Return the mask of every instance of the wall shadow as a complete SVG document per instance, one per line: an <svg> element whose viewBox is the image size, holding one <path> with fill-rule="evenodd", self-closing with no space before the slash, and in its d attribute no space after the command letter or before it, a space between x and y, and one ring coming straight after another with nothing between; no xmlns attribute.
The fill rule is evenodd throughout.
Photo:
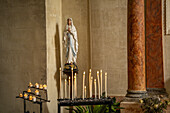
<svg viewBox="0 0 170 113"><path fill-rule="evenodd" d="M56 81L56 85L58 92L58 99L60 95L60 93L59 95L60 91L60 75L59 77L60 73L59 69L61 66L61 61L60 54L61 56L60 51L60 42L59 31L59 27L57 23L56 26L56 33L54 39L55 43L55 47L56 61L56 68L57 70L54 76L54 78Z"/></svg>

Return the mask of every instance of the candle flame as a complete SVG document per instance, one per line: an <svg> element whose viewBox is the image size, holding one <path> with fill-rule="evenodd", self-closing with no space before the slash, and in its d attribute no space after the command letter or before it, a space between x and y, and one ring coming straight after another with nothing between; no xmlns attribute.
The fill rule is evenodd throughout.
<svg viewBox="0 0 170 113"><path fill-rule="evenodd" d="M85 76L85 71L83 73Z"/></svg>
<svg viewBox="0 0 170 113"><path fill-rule="evenodd" d="M100 70L100 73L102 73L102 70Z"/></svg>
<svg viewBox="0 0 170 113"><path fill-rule="evenodd" d="M69 79L70 81L70 77L69 75Z"/></svg>
<svg viewBox="0 0 170 113"><path fill-rule="evenodd" d="M91 69L89 71L91 74Z"/></svg>
<svg viewBox="0 0 170 113"><path fill-rule="evenodd" d="M105 76L107 76L107 72L105 72Z"/></svg>
<svg viewBox="0 0 170 113"><path fill-rule="evenodd" d="M61 72L61 67L59 69Z"/></svg>

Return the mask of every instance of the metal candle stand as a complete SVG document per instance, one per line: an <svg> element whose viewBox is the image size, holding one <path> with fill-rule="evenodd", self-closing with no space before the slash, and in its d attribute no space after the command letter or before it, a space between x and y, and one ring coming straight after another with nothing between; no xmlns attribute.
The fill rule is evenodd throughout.
<svg viewBox="0 0 170 113"><path fill-rule="evenodd" d="M74 100L68 99L57 99L58 101L58 113L60 113L61 110L60 110L62 106L72 106L87 105L109 105L109 113L111 113L111 111L112 99L109 97L105 98L101 98L99 99L91 98L87 98L83 99L81 98L75 98Z"/></svg>
<svg viewBox="0 0 170 113"><path fill-rule="evenodd" d="M28 88L31 88L44 91L46 94L46 99L42 98L40 94L38 95L34 94L36 93L31 92L23 91L23 97L16 96L16 98L20 98L24 100L23 105L24 103L24 113L29 113L29 111L26 111L26 101L32 102L34 104L39 104L40 106L40 113L42 113L42 103L49 102L51 101L49 99L48 101L47 90L37 88L33 86L33 87L28 86ZM29 100L29 96L31 95L34 95L36 97L36 102L34 102L31 100ZM27 93L28 94L28 98L26 99L24 98L24 94ZM38 102L37 100L38 98L39 100Z"/></svg>

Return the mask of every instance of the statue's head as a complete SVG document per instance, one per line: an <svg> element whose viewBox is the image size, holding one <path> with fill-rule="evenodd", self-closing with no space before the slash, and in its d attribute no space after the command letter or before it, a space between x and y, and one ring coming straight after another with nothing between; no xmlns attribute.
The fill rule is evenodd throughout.
<svg viewBox="0 0 170 113"><path fill-rule="evenodd" d="M70 25L74 24L72 22L72 18L68 18L67 20L67 24Z"/></svg>

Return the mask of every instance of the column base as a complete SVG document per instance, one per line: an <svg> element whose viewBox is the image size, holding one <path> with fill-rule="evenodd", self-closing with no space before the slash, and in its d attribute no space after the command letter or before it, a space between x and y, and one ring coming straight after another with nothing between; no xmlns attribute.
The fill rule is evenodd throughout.
<svg viewBox="0 0 170 113"><path fill-rule="evenodd" d="M147 95L147 91L139 91L131 90L127 90L127 92L126 97L129 98L137 98L137 99L141 98L145 98Z"/></svg>
<svg viewBox="0 0 170 113"><path fill-rule="evenodd" d="M141 108L141 104L138 102L121 102L120 105L120 107L123 107L125 109L121 109L120 112L123 113L143 113L142 109Z"/></svg>
<svg viewBox="0 0 170 113"><path fill-rule="evenodd" d="M162 96L166 98L169 96L168 93L167 93L165 88L147 88L147 92L148 96Z"/></svg>

